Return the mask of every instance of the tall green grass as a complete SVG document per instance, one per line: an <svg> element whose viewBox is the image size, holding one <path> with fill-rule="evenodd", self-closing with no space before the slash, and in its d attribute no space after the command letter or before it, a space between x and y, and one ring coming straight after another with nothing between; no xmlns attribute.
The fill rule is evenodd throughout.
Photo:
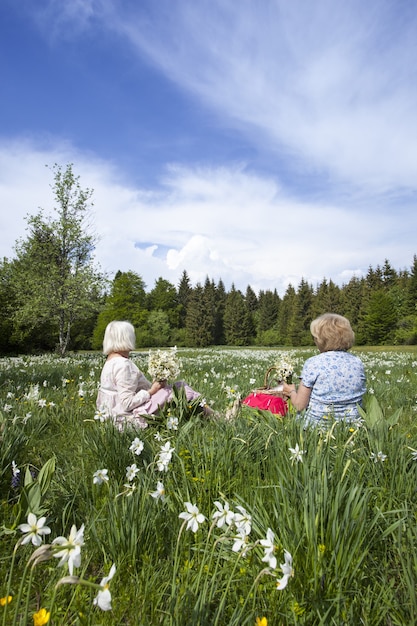
<svg viewBox="0 0 417 626"><path fill-rule="evenodd" d="M369 389L364 408L364 420L360 427L329 423L327 429L305 429L291 407L285 419L244 407L232 423L221 418L236 397L263 383L264 372L276 358L277 350L182 350L183 378L199 391L221 417L210 421L180 399L170 412L179 419L178 431L167 428L168 410L146 430L119 430L96 419L95 399L102 358L94 355L71 356L63 360L47 357L0 360L0 465L2 548L0 555L0 597L12 596L11 602L0 607L0 623L32 624L32 616L41 606L51 611L51 624L254 625L257 617L266 616L268 624L341 625L398 625L417 623L417 537L416 510L417 459L416 405L417 355L412 352L359 352L366 366ZM16 545L23 535L16 527L27 519L24 479L30 469L34 488L40 479L41 501L51 532L46 541L69 534L72 525L86 524L81 566L74 572L79 579L57 585L69 571L47 552L44 560L33 560L34 545ZM238 530L233 526L217 527L213 518L216 500L236 512L242 506L251 517L251 530L241 550L233 551ZM112 610L105 613L93 604L97 586L115 562L118 571L110 583ZM270 528L275 533L277 569L268 568L260 542ZM186 509L186 502L196 505L205 518L194 534L178 516ZM286 550L292 554L294 573L283 590L276 589ZM166 472L158 470L157 460L162 445L169 441L174 450ZM108 469L108 482L93 484L93 474L100 469ZM294 355L299 372L311 350L299 350ZM20 486L12 486L12 460L20 470ZM159 480L164 483L165 499L151 497ZM129 484L125 469L135 463L140 470ZM144 443L140 456L129 448L136 436ZM133 359L146 372L146 353L139 353ZM299 461L291 452L298 445ZM46 479L42 467L50 468Z"/></svg>

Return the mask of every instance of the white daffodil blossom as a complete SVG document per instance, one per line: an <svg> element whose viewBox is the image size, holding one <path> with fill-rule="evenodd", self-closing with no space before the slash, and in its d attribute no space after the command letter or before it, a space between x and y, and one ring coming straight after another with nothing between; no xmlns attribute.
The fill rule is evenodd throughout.
<svg viewBox="0 0 417 626"><path fill-rule="evenodd" d="M130 466L127 466L126 471L126 479L127 479L129 483L133 481L138 473L140 472L140 470L135 463Z"/></svg>
<svg viewBox="0 0 417 626"><path fill-rule="evenodd" d="M133 452L134 454L139 456L142 452L144 448L144 442L140 439L137 436L132 442L129 448L129 450Z"/></svg>
<svg viewBox="0 0 417 626"><path fill-rule="evenodd" d="M43 536L51 533L51 529L45 525L46 517L42 517L38 519L34 513L29 513L27 519L27 523L23 523L18 526L18 529L25 534L21 542L23 546L31 541L33 545L37 547L40 546L43 540Z"/></svg>
<svg viewBox="0 0 417 626"><path fill-rule="evenodd" d="M284 550L284 556L285 562L279 565L282 571L283 577L277 580L276 585L277 589L280 590L284 589L287 585L290 577L294 576L294 571L292 565L292 555L286 550Z"/></svg>
<svg viewBox="0 0 417 626"><path fill-rule="evenodd" d="M198 529L200 524L204 522L206 518L201 512L200 514L198 507L189 502L185 502L186 511L179 514L179 518L184 519L187 523L186 529L196 533Z"/></svg>
<svg viewBox="0 0 417 626"><path fill-rule="evenodd" d="M225 502L223 506L220 501L215 501L214 503L218 510L213 513L212 519L216 520L216 526L221 529L225 524L230 527L234 521L234 516L235 516L234 512L230 510L229 502Z"/></svg>
<svg viewBox="0 0 417 626"><path fill-rule="evenodd" d="M232 552L240 552L242 557L246 557L249 546L249 535L242 532L238 532L238 535L234 537L234 543L232 547Z"/></svg>
<svg viewBox="0 0 417 626"><path fill-rule="evenodd" d="M11 465L12 467L12 473L14 477L18 476L20 474L20 470L17 465L15 461L13 460Z"/></svg>
<svg viewBox="0 0 417 626"><path fill-rule="evenodd" d="M301 450L298 443L297 443L294 448L289 448L290 453L291 451L291 455L290 459L292 463L297 462L303 462L303 455L305 454L305 450Z"/></svg>
<svg viewBox="0 0 417 626"><path fill-rule="evenodd" d="M374 462L375 463L382 462L386 461L387 457L387 455L383 454L380 450L377 454L373 453L371 453L370 457Z"/></svg>
<svg viewBox="0 0 417 626"><path fill-rule="evenodd" d="M109 414L107 409L105 408L101 408L97 410L94 416L94 420L99 421L102 423L103 423L109 418Z"/></svg>
<svg viewBox="0 0 417 626"><path fill-rule="evenodd" d="M260 544L264 547L265 553L262 561L267 563L271 569L276 569L277 565L277 560L274 554L275 550L276 550L276 546L274 542L275 536L272 530L269 527L267 530L266 539L260 540Z"/></svg>
<svg viewBox="0 0 417 626"><path fill-rule="evenodd" d="M160 481L158 481L157 484L156 490L150 494L153 498L157 500L160 499L163 501L165 500L165 491L164 484Z"/></svg>
<svg viewBox="0 0 417 626"><path fill-rule="evenodd" d="M179 421L178 417L170 416L167 421L167 429L172 430L178 430L179 422Z"/></svg>
<svg viewBox="0 0 417 626"><path fill-rule="evenodd" d="M167 471L172 458L172 455L175 449L171 445L169 441L161 447L161 448L158 456L156 460L157 467L159 471Z"/></svg>
<svg viewBox="0 0 417 626"><path fill-rule="evenodd" d="M239 512L234 514L233 521L239 534L249 535L251 531L252 521L252 517L241 505L235 506Z"/></svg>
<svg viewBox="0 0 417 626"><path fill-rule="evenodd" d="M109 589L109 583L112 578L116 572L116 567L114 563L110 570L108 575L101 580L100 585L101 588L93 601L93 604L99 607L103 611L108 611L112 609L111 602L111 593Z"/></svg>
<svg viewBox="0 0 417 626"><path fill-rule="evenodd" d="M101 469L96 471L93 475L93 483L99 485L100 485L109 481L108 473L108 469Z"/></svg>
<svg viewBox="0 0 417 626"><path fill-rule="evenodd" d="M74 567L80 567L81 563L81 548L84 544L84 525L83 523L79 530L73 524L68 539L62 536L58 537L52 541L52 545L59 546L60 548L54 555L55 558L59 558L61 559L57 566L62 566L67 562L70 575L72 576Z"/></svg>

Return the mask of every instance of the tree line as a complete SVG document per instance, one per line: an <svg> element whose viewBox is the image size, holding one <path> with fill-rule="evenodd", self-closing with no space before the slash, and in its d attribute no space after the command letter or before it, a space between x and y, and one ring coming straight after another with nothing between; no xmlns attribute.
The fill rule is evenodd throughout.
<svg viewBox="0 0 417 626"><path fill-rule="evenodd" d="M360 345L417 344L417 258L415 254L410 269L395 270L387 259L375 268L369 266L366 276L353 278L341 287L325 278L315 287L303 278L297 286L290 284L281 298L276 290L263 290L256 294L249 284L244 292L233 286L227 291L221 278L217 283L207 276L204 282L193 285L185 269L177 286L161 277L156 280L152 289L148 292L140 273L134 271L118 272L111 281L97 269L94 258L96 238L89 230L88 217L92 190L83 190L70 164L64 169L56 164L52 169L54 176L53 190L56 203L54 216L46 217L42 210L36 215L27 217L28 236L16 242L14 258L0 261L0 299L3 314L0 323L0 350L2 354L56 350L62 355L69 350L100 349L105 327L111 319L129 319L137 329L137 344L138 348L170 345L204 347L212 345L306 346L313 345L309 329L311 320L325 312L339 313L349 318L356 333L356 343Z"/></svg>

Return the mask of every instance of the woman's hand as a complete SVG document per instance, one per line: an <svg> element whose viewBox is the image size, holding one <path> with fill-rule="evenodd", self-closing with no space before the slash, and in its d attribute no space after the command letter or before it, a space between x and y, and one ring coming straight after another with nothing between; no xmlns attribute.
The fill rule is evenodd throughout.
<svg viewBox="0 0 417 626"><path fill-rule="evenodd" d="M152 396L165 386L165 381L159 382L161 381L154 381L151 386L149 390L148 390L150 395Z"/></svg>
<svg viewBox="0 0 417 626"><path fill-rule="evenodd" d="M311 393L311 388L306 387L301 381L297 390L294 384L288 384L284 382L283 385L283 394L289 398L292 404L297 411L300 411L308 407L309 402Z"/></svg>
<svg viewBox="0 0 417 626"><path fill-rule="evenodd" d="M289 384L285 382L283 382L283 394L288 397L290 397L292 391L296 391L296 388L294 384Z"/></svg>

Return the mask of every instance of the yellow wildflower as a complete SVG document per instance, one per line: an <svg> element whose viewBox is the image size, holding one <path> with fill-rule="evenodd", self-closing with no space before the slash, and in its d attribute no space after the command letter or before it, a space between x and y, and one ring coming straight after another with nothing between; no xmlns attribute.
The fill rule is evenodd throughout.
<svg viewBox="0 0 417 626"><path fill-rule="evenodd" d="M267 626L267 618L265 617L259 618L261 617L257 617L256 619L255 626Z"/></svg>
<svg viewBox="0 0 417 626"><path fill-rule="evenodd" d="M41 608L38 612L33 615L34 625L35 626L43 626L49 622L50 616L50 612L45 609L46 608Z"/></svg>
<svg viewBox="0 0 417 626"><path fill-rule="evenodd" d="M2 598L0 598L0 606L4 606L12 601L12 597L13 596L9 595Z"/></svg>

